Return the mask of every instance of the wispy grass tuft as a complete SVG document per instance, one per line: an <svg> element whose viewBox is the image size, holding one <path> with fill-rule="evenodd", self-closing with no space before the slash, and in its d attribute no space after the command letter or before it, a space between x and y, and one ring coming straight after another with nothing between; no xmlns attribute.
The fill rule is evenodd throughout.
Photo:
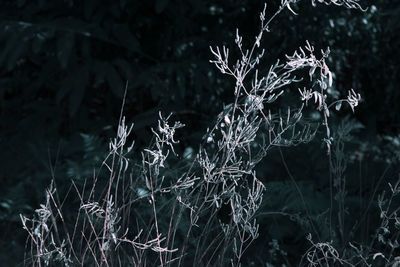
<svg viewBox="0 0 400 267"><path fill-rule="evenodd" d="M274 148L294 146L310 142L318 133L319 125L323 126L324 140L328 155L335 154L331 165L338 194L345 192L344 182L341 177L344 166L341 161L339 143L328 124L332 113L341 109L344 102L354 111L362 97L351 88L346 98L331 101L327 90L333 86L334 78L326 62L331 53L329 47L317 53L309 40L283 60L278 59L266 70L259 67L266 51L262 48L263 37L270 32L271 21L286 9L295 14L291 6L300 1L294 0L282 0L278 9L270 18L266 17L267 4L260 14L260 29L253 42L248 48L243 45L243 38L237 29L234 42L240 57L231 59L229 47L210 47L213 58L210 62L223 74L235 81L233 102L225 106L205 134L198 150L184 159L192 161L183 167L170 165L170 158L178 156L173 147L179 142L174 135L184 125L178 121L171 123L171 116L160 113L157 127L152 130L154 141L150 146L140 150L139 159L132 158L134 144L127 144L134 125L127 125L125 118L121 115L116 137L109 142L109 151L98 170L91 178L87 177L83 186L79 186L72 182L72 193L76 196L74 216L64 217L64 201L60 201L55 184L51 184L46 193L46 200L36 212L33 220L21 215L23 227L27 232L30 248L27 254L26 263L35 266L49 265L80 266L220 266L228 265L241 266L244 255L259 235L259 226L256 216L267 191L254 169ZM397 208L390 210L391 198L386 203L381 196L379 204L382 221L376 240L393 250L373 253L372 260L381 257L388 265L397 260L393 251L397 245L398 230L393 236L390 225L398 226ZM353 260L336 249L333 243L325 240L313 241L311 234L307 237L311 245L301 261L309 266L324 266L334 264L351 265ZM358 0L313 0L312 4L338 5L353 9L362 9ZM287 94L297 94L298 102L295 106L287 106L275 111L272 104ZM372 250L349 243L365 264L371 261ZM321 120L318 124L306 122L304 110L309 106L321 114ZM310 80L310 86L290 91L302 80ZM287 254L280 249L277 241L271 243L283 258ZM340 212L344 215L343 198L337 196ZM399 193L399 183L391 187L393 197ZM296 77L305 71L309 73L307 77ZM368 248L374 248L375 238Z"/></svg>

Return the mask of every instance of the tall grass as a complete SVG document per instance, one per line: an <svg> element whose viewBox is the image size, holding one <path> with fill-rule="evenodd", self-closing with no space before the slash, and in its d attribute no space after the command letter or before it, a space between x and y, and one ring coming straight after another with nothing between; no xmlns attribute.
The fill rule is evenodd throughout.
<svg viewBox="0 0 400 267"><path fill-rule="evenodd" d="M23 227L28 233L29 249L26 254L25 264L36 266L76 266L222 266L227 265L240 266L245 253L259 235L259 226L256 217L267 189L257 177L255 166L268 156L271 149L283 146L288 147L310 142L321 125L324 131L324 141L328 155L334 155L332 162L333 177L338 194L345 192L341 177L344 168L340 154L340 138L335 139L328 122L333 106L338 111L345 102L353 111L362 98L351 88L346 98L331 101L327 90L333 85L333 76L326 62L330 52L328 48L317 53L309 41L283 60L278 60L267 70L258 69L265 52L261 45L264 35L270 32L271 21L286 9L293 13L292 5L298 0L283 0L271 17L266 16L266 4L260 15L260 29L253 42L247 49L243 44L241 35L237 29L235 41L237 59L231 59L229 47L209 47L214 58L210 61L223 74L235 80L234 101L225 107L205 134L197 152L173 166L170 159L177 156L174 147L177 141L174 133L185 126L178 121L172 123L169 115L159 113L158 126L153 130L154 142L148 147L143 149L138 158L133 158L133 143L128 143L134 125L127 125L122 109L116 138L110 140L108 154L97 171L80 186L72 182L72 189L68 196L59 196L54 181L46 191L46 200L31 219L21 215ZM343 256L328 242L314 242L310 233L308 239L312 245L301 260L301 264L313 266L336 264L356 264L356 259ZM390 224L398 225L397 209L390 210L391 197L388 203L380 200L382 219L381 231L368 247L372 248L376 240L394 248L396 236L389 235L387 230ZM272 103L286 94L297 94L287 89L308 78L311 86L299 89L299 104L272 111ZM396 260L393 250L386 253L367 251L362 247L352 244L359 260L366 264L379 257L389 264ZM312 0L313 5L318 3L338 5L361 10L357 0ZM307 123L303 112L310 104L322 115L320 124ZM64 206L68 203L76 208L73 216L65 217ZM397 183L391 189L393 198L400 191ZM338 201L340 213L344 216L343 198ZM298 78L295 74L300 74L308 70L308 77Z"/></svg>

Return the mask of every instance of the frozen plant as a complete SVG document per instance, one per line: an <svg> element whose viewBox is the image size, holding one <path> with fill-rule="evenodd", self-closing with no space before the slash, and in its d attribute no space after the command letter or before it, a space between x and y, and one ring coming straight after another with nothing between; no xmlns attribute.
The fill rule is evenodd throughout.
<svg viewBox="0 0 400 267"><path fill-rule="evenodd" d="M72 262L69 254L66 249L67 244L65 240L60 241L57 232L57 225L54 225L55 217L53 213L52 203L55 210L62 219L62 217L54 198L55 189L52 183L46 191L46 203L40 205L40 208L35 210L36 215L32 220L22 215L20 215L24 231L26 230L30 239L32 248L35 252L33 260L33 265L41 266L43 262L47 267L52 261L59 262L65 266L70 266ZM54 236L56 233L56 241Z"/></svg>
<svg viewBox="0 0 400 267"><path fill-rule="evenodd" d="M169 166L169 156L176 156L174 145L179 142L174 137L176 130L184 126L181 122L170 123L171 115L165 117L159 112L158 128L152 129L154 143L140 152L141 160L135 161L131 156L132 146L126 147L133 126L127 126L121 112L116 138L110 141L109 153L102 164L109 178L102 182L96 174L88 189L85 183L81 190L73 183L80 202L74 223L67 225L63 218L59 202L47 195L47 204L37 211L39 217L31 227L27 226L28 219L22 216L22 222L33 244L32 251L33 263L40 266L41 261L48 263L57 259L64 259L65 264L72 262L77 265L112 266L145 266L149 261L164 266L222 266L230 262L233 266L240 266L245 252L259 235L259 226L256 219L266 189L256 174L255 167L274 147L293 146L311 141L317 133L318 127L304 123L303 110L313 98L317 110L323 114L322 124L326 129L325 140L329 153L332 140L328 123L332 105L339 109L344 101L354 110L360 100L360 95L351 89L347 98L330 103L326 91L333 85L333 76L326 62L330 48L321 51L321 56L317 57L313 46L308 42L283 61L278 60L267 69L259 67L265 53L262 48L262 39L270 30L271 21L286 9L295 14L292 7L298 0L282 0L278 9L270 18L266 18L266 4L260 15L261 28L250 47L245 47L242 37L237 29L234 42L240 55L238 59L232 61L229 50L226 46L209 48L214 57L211 61L221 73L234 79L234 101L224 107L213 126L207 131L197 153L192 152L186 160L193 160L189 166ZM310 88L299 89L299 105L294 107L288 106L281 110L272 110L272 104L288 92L288 87L301 81L295 75L302 69L308 70L310 82L314 82ZM342 262L334 248L328 243L312 243L314 247L307 253L310 264L320 263L319 252L327 259ZM317 1L326 4L342 5L348 8L360 8L356 0ZM57 236L65 236L65 242L55 242L52 235L59 220L64 226L63 234L57 232ZM55 214L49 205L50 199L56 208ZM50 253L57 253L57 258L46 256ZM50 217L53 228L48 227ZM51 237L50 242L44 237Z"/></svg>

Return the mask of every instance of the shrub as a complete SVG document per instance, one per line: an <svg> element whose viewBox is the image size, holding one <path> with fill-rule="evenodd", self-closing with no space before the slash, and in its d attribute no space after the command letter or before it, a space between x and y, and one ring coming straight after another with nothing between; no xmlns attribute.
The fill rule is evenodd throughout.
<svg viewBox="0 0 400 267"><path fill-rule="evenodd" d="M235 83L233 102L225 106L213 125L207 131L196 153L188 151L177 163L170 158L175 155L175 132L185 126L179 122L170 123L171 115L165 116L160 112L158 126L153 130L154 142L139 154L135 154L128 140L134 125L127 126L121 111L117 135L109 144L109 152L96 173L81 186L72 182L72 191L63 198L59 197L54 181L46 191L46 202L37 209L33 219L20 215L31 246L26 263L36 266L46 265L145 266L150 265L173 266L207 266L240 265L247 250L260 233L256 215L262 203L265 187L257 177L255 168L274 147L288 147L310 142L317 134L320 125L305 119L309 102L313 102L320 116L324 134L323 140L329 155L335 155L332 165L337 173L335 186L338 192L344 194L339 172L343 170L340 157L340 138L331 133L329 122L333 106L338 111L345 102L353 112L362 97L350 88L347 98L330 100L333 96L327 92L333 83L333 76L326 62L330 52L329 48L317 53L309 41L292 54L287 56L284 62L277 60L267 71L259 70L259 64L266 50L260 48L263 36L270 31L271 21L286 9L295 14L291 6L298 0L282 0L278 10L267 19L266 4L260 15L261 28L252 44L246 49L238 29L235 37L237 60L232 62L230 50L227 46L210 48L214 57L211 61L222 73L234 79ZM346 259L328 242L313 242L311 234L307 237L312 245L302 260L306 264L313 266L335 263L347 264L352 260ZM301 102L274 111L274 103L283 98L295 84L304 84L304 79L295 77L307 71L311 86L298 89ZM397 213L388 213L381 204L383 222L378 239L387 245L396 244L392 239L384 236L389 222L397 223ZM333 4L349 8L362 9L356 0L318 0L311 3ZM371 251L365 254L359 246L351 245L358 255L366 264ZM395 261L393 254L375 253L373 258L382 257L387 263ZM74 216L65 216L64 205L76 205ZM284 255L276 242L272 242L274 249ZM396 185L393 194L398 191Z"/></svg>

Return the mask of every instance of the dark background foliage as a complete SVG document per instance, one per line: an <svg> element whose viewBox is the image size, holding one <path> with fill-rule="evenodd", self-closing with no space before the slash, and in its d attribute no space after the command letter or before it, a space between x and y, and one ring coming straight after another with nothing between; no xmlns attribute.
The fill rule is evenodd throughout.
<svg viewBox="0 0 400 267"><path fill-rule="evenodd" d="M165 113L174 112L173 118L180 120L188 126L180 132L180 154L188 146L196 148L206 128L211 125L215 117L233 97L232 82L218 73L208 61L211 57L208 46L226 44L232 47L236 27L250 43L259 28L258 15L263 6L263 1L236 0L214 1L209 0L85 1L64 0L4 1L0 2L0 171L0 242L1 247L0 262L7 262L11 265L22 262L25 236L19 220L19 213L31 214L43 199L43 190L54 177L60 188L68 188L71 179L83 179L89 177L104 155L108 138L114 135L120 112L124 90L127 85L127 95L124 113L130 122L135 122L134 135L137 150L150 142L151 128L156 125L158 109ZM310 1L305 0L293 7L299 16L286 12L276 19L263 45L266 49L265 69L278 58L282 59L308 40L319 50L329 45L332 51L329 64L335 74L332 94L346 95L350 87L361 93L363 100L352 118L351 124L364 126L347 143L346 150L350 167L347 175L349 195L361 195L363 200L361 208L366 206L376 187L385 185L389 178L396 178L397 164L400 157L400 68L400 2L380 0L361 4L369 9L365 12L324 5L312 7ZM269 240L276 239L285 244L282 249L290 252L289 259L295 262L306 248L303 232L295 230L301 224L294 219L271 216L265 211L288 210L302 212L301 207L296 207L298 199L283 163L287 163L294 178L302 189L309 207L323 213L329 206L329 202L320 201L318 206L314 203L329 191L328 161L319 136L311 145L274 151L258 168L259 176L271 189L266 192L266 209L260 219L261 237L254 246L259 253L249 255L249 261L264 264L267 258L258 258L253 255L268 255ZM337 125L350 110L333 115ZM279 1L269 1L267 11L272 13ZM369 235L373 229L363 229L362 234ZM297 88L290 88L297 97Z"/></svg>

